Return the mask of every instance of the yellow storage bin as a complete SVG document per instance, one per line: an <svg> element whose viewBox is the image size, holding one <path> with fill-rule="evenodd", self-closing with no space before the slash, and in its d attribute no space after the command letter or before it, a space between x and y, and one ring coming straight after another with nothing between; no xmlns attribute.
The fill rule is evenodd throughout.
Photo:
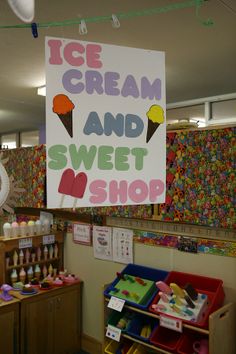
<svg viewBox="0 0 236 354"><path fill-rule="evenodd" d="M146 354L146 350L139 344L138 343L134 343L131 347L127 353L128 354Z"/></svg>
<svg viewBox="0 0 236 354"><path fill-rule="evenodd" d="M120 344L121 343L111 340L105 348L105 353L110 354L115 354Z"/></svg>
<svg viewBox="0 0 236 354"><path fill-rule="evenodd" d="M130 350L133 346L131 342L124 340L126 341L121 342L117 342L113 340L111 340L106 347L105 346L104 352L108 354L116 354L117 351L119 347L122 348L122 353L131 354L131 353L133 354L135 352ZM136 354L139 354L139 352L136 352ZM143 352L140 352L140 354L143 354ZM135 348L136 350L136 347Z"/></svg>

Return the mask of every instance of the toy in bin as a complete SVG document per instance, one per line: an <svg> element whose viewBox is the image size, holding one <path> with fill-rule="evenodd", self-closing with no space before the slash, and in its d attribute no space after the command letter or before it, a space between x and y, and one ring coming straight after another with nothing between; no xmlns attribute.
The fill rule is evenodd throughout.
<svg viewBox="0 0 236 354"><path fill-rule="evenodd" d="M148 342L151 334L154 328L158 325L158 321L156 319L137 313L139 314L134 314L134 315L129 324L126 330L126 333L131 336L136 338L141 341Z"/></svg>
<svg viewBox="0 0 236 354"><path fill-rule="evenodd" d="M110 295L113 295L123 299L131 301L138 304L142 303L147 295L151 290L155 284L155 282L150 280L144 279L137 276L133 276L128 274L117 273L117 278L118 276L119 280L115 286L115 287L111 288L110 291Z"/></svg>
<svg viewBox="0 0 236 354"><path fill-rule="evenodd" d="M105 353L110 354L130 354L130 349L132 345L130 342L126 341L124 341L120 343L112 340L112 341L109 342L105 349Z"/></svg>
<svg viewBox="0 0 236 354"><path fill-rule="evenodd" d="M195 288L189 283L186 284L184 288L182 288L175 283L171 283L168 285L161 281L157 281L156 285L160 290L158 294L159 298L156 304L152 304L152 309L158 313L162 313L166 315L170 315L178 318L192 322L197 322L201 320L208 305L208 295L197 292Z"/></svg>
<svg viewBox="0 0 236 354"><path fill-rule="evenodd" d="M143 266L135 264L128 264L121 272L116 274L116 279L104 290L104 295L108 297L114 296L123 299L126 303L143 310L146 310L149 306L157 293L157 289L155 283L160 280L165 281L169 272L161 270Z"/></svg>
<svg viewBox="0 0 236 354"><path fill-rule="evenodd" d="M110 316L108 320L108 324L115 327L119 328L121 331L125 331L131 320L133 316L133 314L132 313L128 311L122 312L113 311Z"/></svg>

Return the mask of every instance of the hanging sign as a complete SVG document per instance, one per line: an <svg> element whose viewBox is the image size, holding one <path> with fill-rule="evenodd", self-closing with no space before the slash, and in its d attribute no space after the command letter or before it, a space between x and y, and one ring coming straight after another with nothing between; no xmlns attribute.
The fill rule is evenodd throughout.
<svg viewBox="0 0 236 354"><path fill-rule="evenodd" d="M47 184L47 203L49 208L57 208L118 205L152 204L165 202L166 138L166 122L165 73L164 52L139 49L73 40L47 37L46 42L46 80L47 84L46 111Z"/></svg>

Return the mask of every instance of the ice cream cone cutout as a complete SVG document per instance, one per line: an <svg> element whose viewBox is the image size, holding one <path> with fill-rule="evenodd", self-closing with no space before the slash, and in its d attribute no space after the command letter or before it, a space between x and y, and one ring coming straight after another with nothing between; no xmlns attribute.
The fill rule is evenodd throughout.
<svg viewBox="0 0 236 354"><path fill-rule="evenodd" d="M73 127L72 112L75 106L74 105L72 101L66 95L62 94L57 94L53 99L53 112L57 114L68 133L72 138L73 136Z"/></svg>
<svg viewBox="0 0 236 354"><path fill-rule="evenodd" d="M61 177L60 183L58 188L58 192L62 194L62 197L60 203L60 207L62 207L64 200L64 196L67 195L75 197L74 203L73 204L73 208L77 207L76 206L77 200L79 198L83 198L84 194L87 184L87 175L83 172L78 173L75 177L75 172L71 169L69 168L65 170L64 171Z"/></svg>
<svg viewBox="0 0 236 354"><path fill-rule="evenodd" d="M150 142L149 141L152 137L159 126L160 124L164 123L165 118L164 117L164 113L163 108L159 105L152 105L149 109L149 110L146 114L148 118L148 124L146 138L146 143Z"/></svg>

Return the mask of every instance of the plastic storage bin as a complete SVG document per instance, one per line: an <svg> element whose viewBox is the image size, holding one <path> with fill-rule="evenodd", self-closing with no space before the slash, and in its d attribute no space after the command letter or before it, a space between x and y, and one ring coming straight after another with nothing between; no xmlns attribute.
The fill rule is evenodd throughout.
<svg viewBox="0 0 236 354"><path fill-rule="evenodd" d="M165 282L169 285L171 283L175 283L183 289L187 283L191 283L194 288L200 293L208 295L208 304L204 312L202 319L197 322L191 323L195 326L202 327L208 327L208 319L210 314L222 306L224 299L223 281L219 279L195 275L190 273L186 273L171 271L168 275ZM157 294L151 304L149 308L150 312L159 313L152 308L152 304L156 304L159 299L159 295ZM190 322L184 320L182 322Z"/></svg>
<svg viewBox="0 0 236 354"><path fill-rule="evenodd" d="M133 264L129 264L122 270L121 274L125 274L145 279L156 282L159 281L165 281L169 273L169 272L161 270ZM149 306L153 300L158 290L155 284L154 285L142 302L138 304L127 299L126 302L128 304L141 309L146 310ZM117 294L110 293L115 287L118 282L120 280L117 276L116 279L105 289L104 294L107 298L113 296L111 295L118 297L120 296Z"/></svg>
<svg viewBox="0 0 236 354"><path fill-rule="evenodd" d="M178 346L177 351L179 354L191 354L195 352L196 351L194 348L194 342L198 349L199 345L200 347L200 342L202 342L202 345L205 345L208 347L209 343L208 342L208 337L203 335L199 333L188 330L185 330L185 331ZM203 343L202 341L204 341L204 344Z"/></svg>
<svg viewBox="0 0 236 354"><path fill-rule="evenodd" d="M158 320L151 317L140 314L134 314L134 315L126 329L126 333L131 336L145 342L149 342L150 337L153 330L158 326L159 322ZM148 328L148 332L144 331ZM143 328L144 329L143 335L142 333Z"/></svg>
<svg viewBox="0 0 236 354"><path fill-rule="evenodd" d="M153 332L150 338L150 342L155 345L168 351L176 351L180 343L182 336L182 334L173 330L168 329L160 326L158 326Z"/></svg>
<svg viewBox="0 0 236 354"><path fill-rule="evenodd" d="M122 332L127 330L129 324L134 316L134 314L128 311L116 312L118 311L112 311L112 312L108 319L108 324L115 327L119 328ZM117 325L120 323L120 326Z"/></svg>
<svg viewBox="0 0 236 354"><path fill-rule="evenodd" d="M122 350L122 354L127 354L132 346L132 343L127 341L119 342L118 342L111 340L106 347L105 346L104 352L108 354L115 354L121 350Z"/></svg>
<svg viewBox="0 0 236 354"><path fill-rule="evenodd" d="M127 353L128 354L147 354L147 352L140 344L134 343Z"/></svg>

